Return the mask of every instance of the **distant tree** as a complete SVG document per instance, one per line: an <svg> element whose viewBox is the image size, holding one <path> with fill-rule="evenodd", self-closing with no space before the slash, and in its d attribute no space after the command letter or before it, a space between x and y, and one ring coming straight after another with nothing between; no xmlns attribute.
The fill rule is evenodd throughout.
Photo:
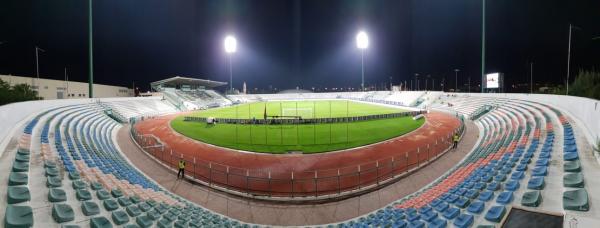
<svg viewBox="0 0 600 228"><path fill-rule="evenodd" d="M18 84L12 87L7 83L0 79L0 105L8 104L9 103L41 99L37 95L36 91L32 90L31 86L24 84Z"/></svg>
<svg viewBox="0 0 600 228"><path fill-rule="evenodd" d="M32 89L32 87L26 84L18 84L14 86L13 86L11 91L12 91L13 96L17 98L21 101L34 100L39 99L37 96L37 92Z"/></svg>
<svg viewBox="0 0 600 228"><path fill-rule="evenodd" d="M574 82L569 85L569 95L574 96L586 97L594 99L600 100L600 72L593 71L580 70L576 77ZM566 94L566 88L562 87L557 87L554 93L560 95Z"/></svg>
<svg viewBox="0 0 600 228"><path fill-rule="evenodd" d="M570 85L569 95L585 97L591 98L595 99L600 100L600 72L588 71L580 70L575 80L571 86Z"/></svg>
<svg viewBox="0 0 600 228"><path fill-rule="evenodd" d="M4 105L5 104L10 103L11 96L10 95L10 89L11 89L9 84L0 79L0 105Z"/></svg>

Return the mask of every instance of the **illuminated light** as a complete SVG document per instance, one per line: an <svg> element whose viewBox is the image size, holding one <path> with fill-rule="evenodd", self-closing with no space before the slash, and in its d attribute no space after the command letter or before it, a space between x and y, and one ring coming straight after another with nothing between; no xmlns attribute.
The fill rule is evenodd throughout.
<svg viewBox="0 0 600 228"><path fill-rule="evenodd" d="M364 49L368 48L369 44L369 40L367 34L363 31L361 31L357 34L356 39L357 48L362 49Z"/></svg>
<svg viewBox="0 0 600 228"><path fill-rule="evenodd" d="M228 53L235 53L237 48L237 42L236 38L230 35L225 38L224 43L225 52Z"/></svg>

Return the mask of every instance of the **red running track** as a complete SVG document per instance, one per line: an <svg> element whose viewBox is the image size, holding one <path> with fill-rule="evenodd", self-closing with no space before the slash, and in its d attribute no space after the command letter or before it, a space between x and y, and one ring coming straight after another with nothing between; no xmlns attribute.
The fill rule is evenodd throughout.
<svg viewBox="0 0 600 228"><path fill-rule="evenodd" d="M279 196L316 196L337 194L351 190L369 188L419 167L442 153L450 146L452 134L461 128L461 122L453 116L443 113L433 112L425 115L426 121L423 126L412 132L383 142L342 151L316 154L290 154L280 155L245 152L210 145L181 135L170 128L170 121L182 113L141 121L134 126L136 140L149 154L175 168L181 155L187 161L186 174L204 182L240 192L260 195ZM165 149L158 147L148 147L156 144L156 139L147 135L152 135L162 141Z"/></svg>

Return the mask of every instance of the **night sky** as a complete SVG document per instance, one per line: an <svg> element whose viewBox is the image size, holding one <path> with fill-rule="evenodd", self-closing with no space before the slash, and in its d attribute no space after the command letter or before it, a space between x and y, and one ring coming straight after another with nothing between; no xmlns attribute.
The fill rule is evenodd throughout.
<svg viewBox="0 0 600 228"><path fill-rule="evenodd" d="M177 75L224 81L229 80L227 55L223 51L223 38L229 34L236 36L239 50L233 56L234 87L240 88L245 80L250 88L272 88L355 87L360 85L360 52L355 45L355 35L360 29L369 33L370 45L365 54L366 84L388 84L390 76L395 84L413 79L416 72L423 78L429 75L436 80L436 89L440 89L440 83L445 77L447 87L454 87L454 69L459 68L459 84L464 84L470 76L475 87L480 82L481 0L416 0L410 1L344 0L336 1L314 0L297 1L271 0L210 1L188 0L95 0L93 4L94 12L94 74L96 83L129 86L133 84L147 90L150 82ZM534 79L541 83L563 83L566 76L569 22L579 27L573 31L572 73L582 69L600 69L600 39L592 39L600 36L600 0L487 0L487 21L486 72L504 72L507 86L528 82L530 61L534 64ZM44 78L64 79L64 67L68 68L69 80L86 81L88 68L87 0L1 0L0 6L0 74L35 76L35 45L45 50L40 56L40 75Z"/></svg>

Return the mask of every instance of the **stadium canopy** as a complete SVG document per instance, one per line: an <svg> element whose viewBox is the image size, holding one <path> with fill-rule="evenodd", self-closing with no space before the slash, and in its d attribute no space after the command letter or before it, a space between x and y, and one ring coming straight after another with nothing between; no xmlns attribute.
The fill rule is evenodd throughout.
<svg viewBox="0 0 600 228"><path fill-rule="evenodd" d="M297 89L286 89L288 90L283 90L278 93L280 94L284 94L301 93L313 93L313 92L309 90Z"/></svg>
<svg viewBox="0 0 600 228"><path fill-rule="evenodd" d="M228 84L225 82L221 82L202 79L193 78L187 77L176 76L173 77L154 82L151 83L151 88L156 91L161 91L165 88L173 88L185 90L190 89L210 89Z"/></svg>

